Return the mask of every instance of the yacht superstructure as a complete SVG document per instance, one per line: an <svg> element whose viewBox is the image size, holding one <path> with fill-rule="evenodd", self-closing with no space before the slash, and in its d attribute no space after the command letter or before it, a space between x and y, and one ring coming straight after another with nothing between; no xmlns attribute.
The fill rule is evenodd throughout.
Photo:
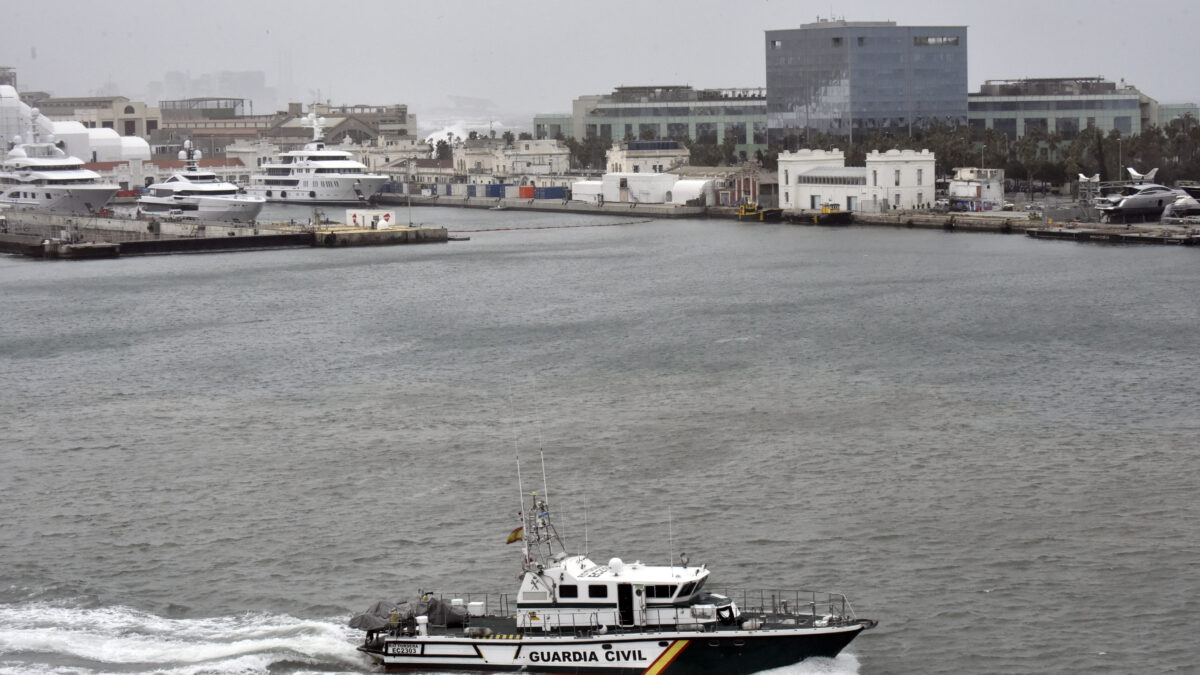
<svg viewBox="0 0 1200 675"><path fill-rule="evenodd" d="M267 201L299 203L364 203L381 190L387 179L385 175L368 173L365 165L355 160L350 152L327 148L323 138L324 119L311 113L301 122L305 126L312 126L313 138L303 149L281 153L278 163L264 164L262 173L251 175L251 184L245 188L248 194L264 197Z"/></svg>
<svg viewBox="0 0 1200 675"><path fill-rule="evenodd" d="M0 203L18 207L83 214L97 212L115 195L119 188L116 184L101 183L99 174L83 167L83 160L68 155L57 146L53 135L39 136L36 120L40 112L34 107L27 125L25 137L17 136L13 138L13 144L0 166Z"/></svg>
<svg viewBox="0 0 1200 675"><path fill-rule="evenodd" d="M147 188L147 193L138 199L138 207L145 214L170 214L188 218L249 222L256 218L266 202L265 197L242 194L235 184L219 180L215 173L200 169L201 152L193 147L192 142L187 140L178 157L186 162L183 171L175 173L164 182L151 185Z"/></svg>

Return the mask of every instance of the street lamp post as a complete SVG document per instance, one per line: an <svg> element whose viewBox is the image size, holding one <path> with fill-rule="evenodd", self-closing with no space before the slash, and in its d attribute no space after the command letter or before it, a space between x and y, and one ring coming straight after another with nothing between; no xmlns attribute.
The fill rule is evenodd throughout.
<svg viewBox="0 0 1200 675"><path fill-rule="evenodd" d="M1123 166L1123 139L1119 137L1118 140L1119 157L1118 166L1118 172L1117 180L1120 180L1121 178Z"/></svg>

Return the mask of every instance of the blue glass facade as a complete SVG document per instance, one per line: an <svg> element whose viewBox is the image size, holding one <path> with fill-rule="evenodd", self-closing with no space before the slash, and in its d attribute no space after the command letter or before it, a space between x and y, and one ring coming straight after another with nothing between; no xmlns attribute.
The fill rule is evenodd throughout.
<svg viewBox="0 0 1200 675"><path fill-rule="evenodd" d="M811 130L850 136L857 130L882 129L907 130L936 123L958 125L967 123L967 28L963 26L920 27L898 26L891 22L824 21L789 30L767 31L765 37L768 128L772 141Z"/></svg>

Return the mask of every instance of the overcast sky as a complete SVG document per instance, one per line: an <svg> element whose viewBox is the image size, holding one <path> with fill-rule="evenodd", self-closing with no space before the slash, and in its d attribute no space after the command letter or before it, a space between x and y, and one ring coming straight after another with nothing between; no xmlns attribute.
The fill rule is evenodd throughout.
<svg viewBox="0 0 1200 675"><path fill-rule="evenodd" d="M111 81L121 94L141 100L168 71L184 71L194 76L226 70L262 70L268 86L280 88L280 101L330 99L335 103L405 103L421 118L447 114L459 97L485 99L486 114L508 119L533 112L566 112L579 95L606 93L621 85L686 84L701 88L756 87L765 85L763 31L792 28L830 15L852 21L894 20L901 25L968 25L970 92L988 79L1094 76L1130 83L1161 102L1200 102L1200 3L1190 0L1060 2L1056 0L946 3L902 0L846 0L818 2L766 0L599 0L592 2L515 0L476 2L461 0L392 1L228 0L95 2L71 0L1 0L0 65L16 67L21 89L49 91L58 96L87 95Z"/></svg>

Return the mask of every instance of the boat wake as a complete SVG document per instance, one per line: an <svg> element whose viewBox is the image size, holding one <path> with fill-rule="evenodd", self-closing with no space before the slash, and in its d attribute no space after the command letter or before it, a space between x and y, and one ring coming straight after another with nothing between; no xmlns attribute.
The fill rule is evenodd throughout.
<svg viewBox="0 0 1200 675"><path fill-rule="evenodd" d="M854 655L843 652L833 659L823 658L813 658L798 664L770 670L763 671L758 675L858 675L860 663Z"/></svg>
<svg viewBox="0 0 1200 675"><path fill-rule="evenodd" d="M346 627L344 617L316 620L261 613L194 619L166 618L124 607L82 609L39 603L0 606L0 673L52 672L57 673L143 672L187 674L212 673L249 673L362 672L370 669L369 661L354 649L360 633Z"/></svg>

